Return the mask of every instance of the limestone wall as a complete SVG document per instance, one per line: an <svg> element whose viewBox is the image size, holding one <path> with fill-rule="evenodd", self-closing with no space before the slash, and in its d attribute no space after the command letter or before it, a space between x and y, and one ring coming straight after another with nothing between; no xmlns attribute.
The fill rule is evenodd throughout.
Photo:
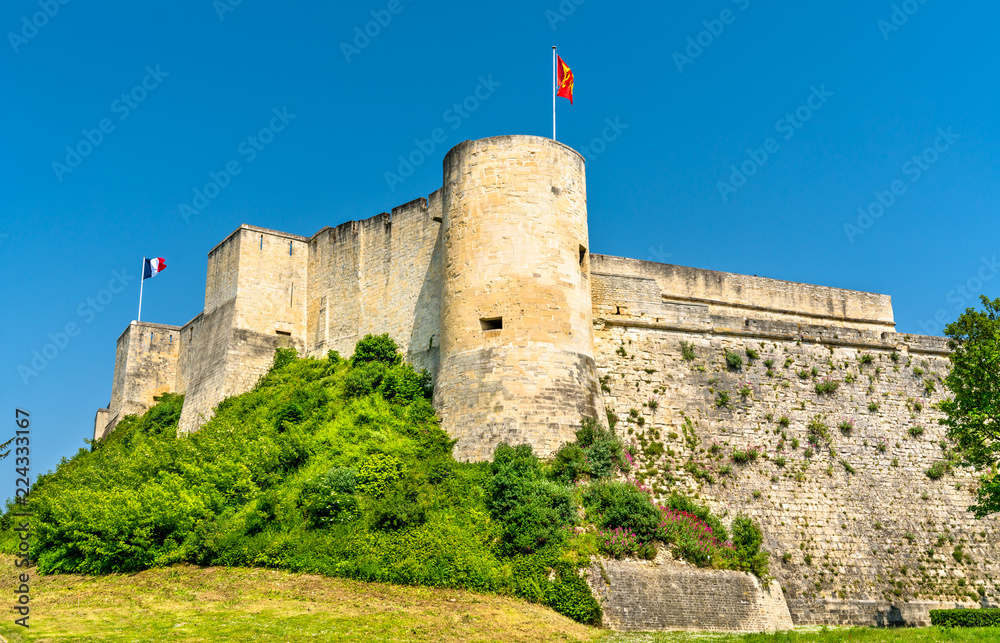
<svg viewBox="0 0 1000 643"><path fill-rule="evenodd" d="M441 194L439 190L426 199L418 199L366 220L349 222L334 228L325 228L312 237L309 244L309 322L308 353L322 356L329 350L336 350L345 356L352 354L356 342L368 334L389 333L414 367L436 372L439 337Z"/></svg>
<svg viewBox="0 0 1000 643"><path fill-rule="evenodd" d="M95 416L94 440L102 439L126 414L141 414L154 404L154 398L166 392L173 391L175 386L180 339L178 327L144 322L132 322L118 339L111 401L106 412L100 412Z"/></svg>
<svg viewBox="0 0 1000 643"><path fill-rule="evenodd" d="M594 562L587 572L587 580L603 609L603 625L617 631L698 630L737 632L769 632L792 629L793 624L780 587L775 580L766 588L754 575L735 571L703 569L659 558L655 561L601 559Z"/></svg>
<svg viewBox="0 0 1000 643"><path fill-rule="evenodd" d="M435 405L441 415L443 428L456 439L455 457L465 460L488 459L499 442L530 443L543 457L552 454L562 442L571 440L581 415L599 416L602 408L593 361L589 247L583 158L572 149L546 138L511 135L465 142L452 149L445 158L443 277L441 308L441 363L435 390Z"/></svg>
<svg viewBox="0 0 1000 643"><path fill-rule="evenodd" d="M764 320L782 319L786 321L835 327L844 326L873 331L895 331L890 296L800 283L601 255L594 255L591 272L625 279L632 284L623 288L623 294L639 286L642 281L654 282L662 302L708 305L710 315L741 316ZM627 299L620 302L628 304Z"/></svg>
<svg viewBox="0 0 1000 643"><path fill-rule="evenodd" d="M892 315L876 308L879 319L858 322L857 327L801 324L796 311L766 320L716 304L670 301L656 283L633 274L595 276L595 353L608 407L621 419L617 428L639 451L637 476L663 495L676 488L697 495L721 514L747 513L761 522L772 565L796 623L843 623L869 625L901 619L909 624L923 624L935 603L974 602L980 589L993 601L1000 590L1000 542L997 517L978 521L968 511L976 481L966 470L946 466L950 450L935 405L941 398L948 361L944 339L903 335L879 329ZM756 461L742 465L733 462L734 451L760 450ZM852 311L850 301L866 295L840 291L845 300L833 309ZM726 366L725 351L740 355L743 363L737 370ZM936 465L949 470L935 481L925 473ZM815 388L829 379L837 389L823 394ZM694 352L684 359L682 341Z"/></svg>

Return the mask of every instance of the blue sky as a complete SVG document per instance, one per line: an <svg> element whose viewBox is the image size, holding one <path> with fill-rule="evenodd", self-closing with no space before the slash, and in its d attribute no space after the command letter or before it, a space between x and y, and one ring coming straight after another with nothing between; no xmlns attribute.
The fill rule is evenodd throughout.
<svg viewBox="0 0 1000 643"><path fill-rule="evenodd" d="M0 169L0 294L5 302L0 417L22 407L34 414L34 474L52 467L91 437L94 411L109 401L116 339L136 314L141 256L164 256L169 268L146 286L142 319L180 325L202 310L207 251L243 222L309 236L326 225L372 216L439 188L445 151L463 140L503 134L551 135L551 48L555 44L576 75L575 106L559 99L559 139L587 155L591 247L594 252L890 294L899 331L936 334L980 293L1000 297L1000 224L995 214L1000 197L995 32L1000 7L984 2L849 0L832 4L750 0L627 4L580 0L483 4L405 0L338 3L282 3L227 0L156 3L13 0L0 7L0 80L3 88ZM403 181L391 180L403 157L417 151L438 127L446 134ZM76 331L35 374L18 373L70 323ZM225 187L202 202L194 198L214 174Z"/></svg>

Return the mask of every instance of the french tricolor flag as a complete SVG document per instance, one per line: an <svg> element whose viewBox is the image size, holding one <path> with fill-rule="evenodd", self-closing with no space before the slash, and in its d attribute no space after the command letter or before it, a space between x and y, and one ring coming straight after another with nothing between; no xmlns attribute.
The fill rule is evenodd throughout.
<svg viewBox="0 0 1000 643"><path fill-rule="evenodd" d="M160 272L166 268L165 258L146 258L144 265L143 279L154 277Z"/></svg>

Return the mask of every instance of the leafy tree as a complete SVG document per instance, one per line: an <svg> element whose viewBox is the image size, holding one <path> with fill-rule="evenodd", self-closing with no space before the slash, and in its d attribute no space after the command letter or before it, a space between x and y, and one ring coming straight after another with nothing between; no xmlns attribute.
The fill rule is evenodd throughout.
<svg viewBox="0 0 1000 643"><path fill-rule="evenodd" d="M975 504L968 508L980 518L1000 510L1000 477L997 472L1000 455L1000 299L991 301L983 295L982 300L984 310L967 309L957 320L946 327L945 333L949 338L950 358L952 367L944 382L954 396L942 402L940 408L947 416L940 422L948 427L948 436L957 444L965 465L972 467L982 474Z"/></svg>

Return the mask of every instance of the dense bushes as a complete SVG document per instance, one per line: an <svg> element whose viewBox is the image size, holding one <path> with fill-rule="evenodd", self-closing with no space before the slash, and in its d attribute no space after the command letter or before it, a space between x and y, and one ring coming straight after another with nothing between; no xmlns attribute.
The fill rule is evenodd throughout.
<svg viewBox="0 0 1000 643"><path fill-rule="evenodd" d="M1000 627L1000 609L941 609L939 610L930 610L931 621L933 625L956 627Z"/></svg>
<svg viewBox="0 0 1000 643"><path fill-rule="evenodd" d="M762 560L759 529L734 524L730 557L702 553L706 543L721 552L726 529L706 509L677 496L660 509L636 485L615 479L628 468L620 439L591 420L584 421L573 444L564 446L551 464L542 464L528 445L498 446L492 463L457 463L450 454L454 442L442 430L431 405L429 378L403 363L387 335L361 340L352 358L343 360L333 351L324 359L299 359L291 349L278 349L273 366L252 390L218 404L214 417L193 435L177 436L177 424L184 398L167 394L145 416L126 416L109 436L39 478L28 501L36 525L31 554L41 573L114 573L182 562L206 565L263 566L367 580L505 593L544 603L581 622L600 622L600 609L578 572L598 548L601 536L581 520L582 510L602 530L627 530L637 536L617 554L653 557L658 540L691 561L767 573L759 563L738 566L742 560ZM11 553L17 544L9 511L0 524L0 547Z"/></svg>
<svg viewBox="0 0 1000 643"><path fill-rule="evenodd" d="M675 557L699 566L750 572L765 580L769 578L768 554L761 549L763 537L760 528L748 517L739 514L733 521L731 543L725 525L705 507L679 494L671 495L663 507L655 507L649 495L629 483L617 482L599 482L591 485L584 493L583 500L589 515L602 530L600 545L605 553L619 558L627 554L650 559L655 555L655 542L664 543Z"/></svg>
<svg viewBox="0 0 1000 643"><path fill-rule="evenodd" d="M571 495L566 487L546 479L543 475L541 464L529 445L509 446L501 443L496 449L491 467L492 478L489 489L489 505L493 515L503 526L502 541L507 551L528 554L562 541L565 527L574 523L576 518Z"/></svg>

